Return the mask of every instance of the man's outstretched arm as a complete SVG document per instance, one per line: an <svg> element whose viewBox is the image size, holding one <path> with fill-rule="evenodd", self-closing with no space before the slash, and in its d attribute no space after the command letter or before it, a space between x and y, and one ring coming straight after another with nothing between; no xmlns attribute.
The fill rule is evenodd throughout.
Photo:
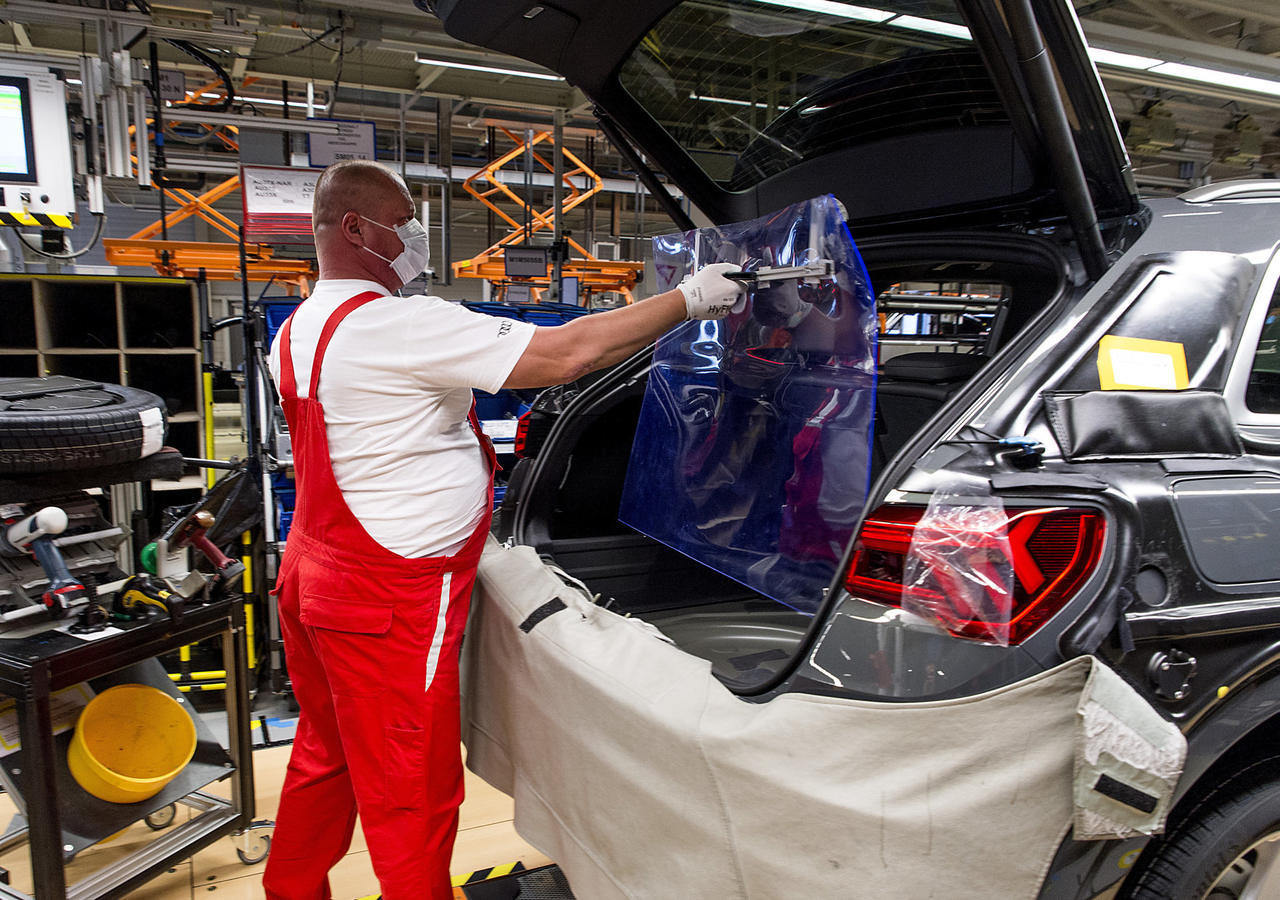
<svg viewBox="0 0 1280 900"><path fill-rule="evenodd" d="M742 286L726 277L725 273L740 269L732 263L715 263L704 267L675 289L628 306L579 318L561 326L539 327L505 383L504 388L535 388L570 382L586 374L623 361L685 319L719 319L729 314L742 290Z"/></svg>

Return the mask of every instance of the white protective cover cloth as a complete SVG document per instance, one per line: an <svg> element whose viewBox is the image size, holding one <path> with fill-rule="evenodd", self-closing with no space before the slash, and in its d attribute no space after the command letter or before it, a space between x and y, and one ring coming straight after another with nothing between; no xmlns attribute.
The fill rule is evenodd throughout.
<svg viewBox="0 0 1280 900"><path fill-rule="evenodd" d="M1159 830L1184 757L1185 740L1110 669L1086 656L1000 691L961 700L924 703L876 703L792 693L761 703L744 702L711 675L710 664L670 645L650 625L594 607L580 589L567 586L526 547L502 548L492 541L482 562L466 650L464 734L470 769L515 798L515 827L522 836L562 866L576 895L584 900L698 898L1034 898L1056 848L1075 817L1078 838ZM1100 771L1145 777L1140 787L1160 798L1149 817L1091 790ZM1090 808L1078 811L1072 785Z"/></svg>

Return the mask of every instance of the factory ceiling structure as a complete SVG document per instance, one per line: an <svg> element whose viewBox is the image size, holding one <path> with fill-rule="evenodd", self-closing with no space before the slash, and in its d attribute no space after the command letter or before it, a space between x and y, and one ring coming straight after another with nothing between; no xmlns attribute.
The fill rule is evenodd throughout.
<svg viewBox="0 0 1280 900"><path fill-rule="evenodd" d="M108 26L135 57L145 56L147 41L180 36L226 70L235 94L228 111L273 120L311 115L375 121L380 157L404 162L406 173L450 178L458 180L486 159L493 126L517 129L549 126L554 110L563 110L566 139L572 143L597 134L591 103L572 84L520 60L480 50L445 35L439 20L408 1L368 0L357 7L325 2L230 5L198 0L162 5L112 3L113 10L42 0L11 0L0 11L0 58L41 59L75 77L77 58L94 53ZM1273 175L1280 164L1280 12L1270 0L1095 0L1074 4L1132 157L1138 184L1148 194L1170 193L1224 178ZM731 67L733 41L717 47L716 82L701 89L707 102L767 106L762 97L788 97L788 60L744 60L741 67ZM187 86L213 105L221 102L226 90L204 62L168 44L158 46L160 66L185 72ZM173 169L234 173L236 154L214 140L173 146L168 163ZM600 165L622 175L626 164L601 140ZM818 9L817 0L768 0L775 5ZM446 140L453 152L443 160L437 151ZM668 52L711 52L673 46ZM929 46L930 34L920 32L921 47Z"/></svg>

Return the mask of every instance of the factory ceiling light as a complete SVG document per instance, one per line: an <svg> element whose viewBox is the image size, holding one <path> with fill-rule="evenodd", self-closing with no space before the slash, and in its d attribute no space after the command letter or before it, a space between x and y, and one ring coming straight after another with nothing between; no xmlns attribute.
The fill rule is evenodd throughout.
<svg viewBox="0 0 1280 900"><path fill-rule="evenodd" d="M768 104L765 103L700 94L691 92L688 97L694 100L731 105L764 108L768 108Z"/></svg>
<svg viewBox="0 0 1280 900"><path fill-rule="evenodd" d="M1090 55L1098 65L1144 72L1209 85L1226 87L1274 96L1280 96L1280 80L1226 71L1178 62L1163 61L1158 59L1090 47Z"/></svg>
<svg viewBox="0 0 1280 900"><path fill-rule="evenodd" d="M962 25L913 16L898 14L888 11L836 2L832 0L755 0L760 4L808 12L814 12L831 16L878 24L884 24L905 29L964 39L971 38L968 28Z"/></svg>
<svg viewBox="0 0 1280 900"><path fill-rule="evenodd" d="M286 102L280 99L249 96L237 94L235 100L255 104L280 107ZM292 108L307 108L308 104L304 101L289 100L287 105ZM200 97L207 99L221 99L224 95L219 93L203 92ZM327 109L327 103L314 103L312 108L322 110ZM166 106L172 106L171 102L166 101Z"/></svg>
<svg viewBox="0 0 1280 900"><path fill-rule="evenodd" d="M891 19L894 13L827 0L756 0L756 2L768 5L823 14L860 21L879 23Z"/></svg>
<svg viewBox="0 0 1280 900"><path fill-rule="evenodd" d="M962 25L906 15L898 15L886 22L889 26L969 40L971 36L968 28Z"/></svg>
<svg viewBox="0 0 1280 900"><path fill-rule="evenodd" d="M1280 97L1280 80L1273 78L1193 64L1183 61L1172 61L1097 47L1089 47L1089 53L1096 63L1103 66L1142 72L1192 82ZM906 15L898 15L887 11L826 0L754 0L760 4L832 16L964 39L970 39L969 29L962 25Z"/></svg>
<svg viewBox="0 0 1280 900"><path fill-rule="evenodd" d="M551 81L563 81L561 77L553 74L460 62L425 57L420 54L415 54L415 61L420 64L474 71Z"/></svg>

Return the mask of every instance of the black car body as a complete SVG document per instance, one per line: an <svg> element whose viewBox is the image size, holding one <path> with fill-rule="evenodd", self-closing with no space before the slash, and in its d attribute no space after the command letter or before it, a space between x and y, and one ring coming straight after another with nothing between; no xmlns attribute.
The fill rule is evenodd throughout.
<svg viewBox="0 0 1280 900"><path fill-rule="evenodd" d="M960 698L1014 683L1081 655L1096 655L1185 733L1190 751L1165 836L1096 842L1064 840L1040 890L1045 898L1148 897L1280 896L1280 873L1272 873L1280 810L1274 748L1280 725L1280 370L1274 351L1280 320L1280 185L1267 181L1214 184L1173 199L1139 202L1128 175L1127 159L1068 3L989 0L879 4L886 18L851 22L737 1L531 4L522 0L441 0L436 11L452 35L556 69L591 98L615 140L644 150L713 223L743 220L826 191L840 197L874 285L974 281L1004 286L1008 299L983 350L942 368L914 354L885 358L878 398L879 453L864 517L817 616L805 617L765 601L616 523L617 501L650 359L643 354L590 382L546 392L531 413L537 445L512 475L499 528L577 577L621 611L652 620L685 651L711 660L717 676L740 696L762 702L793 692L893 701ZM1097 527L1076 533L1075 557L1057 562L1064 589L1052 597L1026 590L1033 616L1006 646L919 631L883 588L895 576L891 534L916 523L940 493L958 486L999 498L1008 510L1074 510ZM751 59L751 48L715 28L744 15L761 42L788 41L787 28L763 26L801 17L816 67L829 66L833 47L849 49L852 71L807 80L796 56L757 62L793 70L798 97L762 99L766 119L720 154L684 102L733 81L723 68L696 76L695 51ZM1173 347L1179 347L1170 384L1112 371L1101 362ZM893 23L912 16L910 47L896 49Z"/></svg>

